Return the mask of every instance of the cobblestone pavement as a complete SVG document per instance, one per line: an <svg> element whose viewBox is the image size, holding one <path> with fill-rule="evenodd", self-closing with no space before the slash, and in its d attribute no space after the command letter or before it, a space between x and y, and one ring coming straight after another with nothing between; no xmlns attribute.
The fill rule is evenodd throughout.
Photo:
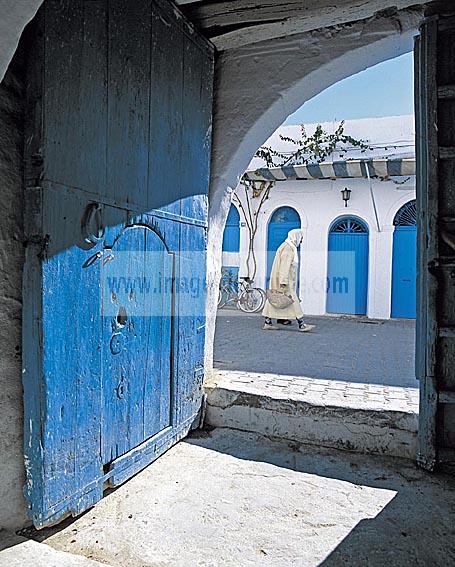
<svg viewBox="0 0 455 567"><path fill-rule="evenodd" d="M218 370L208 385L212 387L241 391L259 396L266 396L276 399L294 400L313 405L333 406L363 410L405 412L418 415L419 399L419 391L414 387L383 386L374 384L334 380L323 380L303 377L265 373L258 373L230 370ZM416 421L414 429L418 430Z"/></svg>
<svg viewBox="0 0 455 567"><path fill-rule="evenodd" d="M261 329L263 319L258 315L247 315L238 311L225 309L218 312L215 342L215 368L221 370L231 370L261 374L275 374L316 379L322 383L313 382L312 388L327 389L324 381L340 382L339 389L357 390L354 383L360 384L358 388L364 396L366 384L372 385L369 389L373 395L373 386L419 388L414 371L414 354L415 326L413 321L405 320L378 321L354 318L308 317L304 321L317 326L311 333L298 333L296 324L276 331L265 331ZM377 394L383 396L385 392L381 389Z"/></svg>

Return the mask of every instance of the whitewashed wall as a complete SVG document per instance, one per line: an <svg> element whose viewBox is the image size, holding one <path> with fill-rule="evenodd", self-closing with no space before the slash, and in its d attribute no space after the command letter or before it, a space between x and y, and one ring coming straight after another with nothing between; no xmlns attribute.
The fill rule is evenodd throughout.
<svg viewBox="0 0 455 567"><path fill-rule="evenodd" d="M390 319L391 303L393 228L393 218L403 204L415 198L415 179L413 178L403 184L397 184L392 181L371 180L378 216L378 222L376 219L368 180L364 179L293 181L278 182L273 188L259 215L258 229L255 241L255 250L258 261L258 268L254 284L265 288L266 271L267 229L270 218L276 209L285 206L293 207L299 214L305 235L301 250L300 278L302 307L305 314L312 315L322 315L326 313L326 285L329 229L334 220L341 216L352 215L363 219L369 228L369 263L367 316L371 318ZM246 275L245 259L248 247L248 232L245 226L240 227L240 254L223 254L223 265L240 265L240 275ZM346 209L340 192L345 186L352 190L350 201Z"/></svg>

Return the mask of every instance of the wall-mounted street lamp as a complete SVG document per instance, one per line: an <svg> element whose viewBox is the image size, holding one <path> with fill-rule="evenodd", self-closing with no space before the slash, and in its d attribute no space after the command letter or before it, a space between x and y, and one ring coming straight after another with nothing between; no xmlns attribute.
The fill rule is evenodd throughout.
<svg viewBox="0 0 455 567"><path fill-rule="evenodd" d="M351 190L347 188L344 188L341 192L343 201L345 202L345 207L349 206L348 205L348 201L350 200Z"/></svg>

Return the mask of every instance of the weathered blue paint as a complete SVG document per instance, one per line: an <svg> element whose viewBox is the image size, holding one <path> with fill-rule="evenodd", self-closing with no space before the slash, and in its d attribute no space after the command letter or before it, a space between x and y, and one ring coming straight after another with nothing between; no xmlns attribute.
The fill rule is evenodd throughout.
<svg viewBox="0 0 455 567"><path fill-rule="evenodd" d="M126 2L119 0L47 0L29 32L31 45L28 66L26 176L26 262L24 272L24 374L26 495L34 525L42 527L83 511L100 499L106 486L118 485L159 456L196 424L202 401L205 319L205 262L213 77L213 49L166 0ZM116 277L125 279L110 286L105 283Z"/></svg>
<svg viewBox="0 0 455 567"><path fill-rule="evenodd" d="M223 252L239 252L240 248L240 217L239 213L237 209L234 205L231 205L224 231L223 238L222 248Z"/></svg>
<svg viewBox="0 0 455 567"><path fill-rule="evenodd" d="M341 218L334 222L329 233L328 248L327 299L326 309L328 313L365 315L367 310L368 276L368 230L365 224L358 219L350 218Z"/></svg>
<svg viewBox="0 0 455 567"><path fill-rule="evenodd" d="M267 275L266 284L268 288L274 257L278 248L286 239L287 235L290 230L296 229L301 227L301 223L299 215L296 210L290 207L281 207L274 211L268 225L267 240Z"/></svg>
<svg viewBox="0 0 455 567"><path fill-rule="evenodd" d="M115 241L102 265L103 299L102 309L103 321L102 389L103 395L102 405L103 411L102 456L103 463L108 463L137 446L144 440L170 426L171 369L171 329L174 269L174 255L168 251L164 242L155 231L139 223L125 229L115 236Z"/></svg>

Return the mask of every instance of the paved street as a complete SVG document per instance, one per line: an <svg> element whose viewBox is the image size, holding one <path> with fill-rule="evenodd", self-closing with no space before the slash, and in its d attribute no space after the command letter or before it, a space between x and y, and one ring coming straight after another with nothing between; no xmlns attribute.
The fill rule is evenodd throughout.
<svg viewBox="0 0 455 567"><path fill-rule="evenodd" d="M414 372L414 348L415 326L413 321L405 320L381 321L328 317L307 317L306 322L317 325L312 333L298 333L296 325L276 331L261 331L263 319L258 315L247 315L237 310L219 310L215 341L215 368L222 370L232 370L245 372L299 376L324 380L341 381L388 386L419 387Z"/></svg>

